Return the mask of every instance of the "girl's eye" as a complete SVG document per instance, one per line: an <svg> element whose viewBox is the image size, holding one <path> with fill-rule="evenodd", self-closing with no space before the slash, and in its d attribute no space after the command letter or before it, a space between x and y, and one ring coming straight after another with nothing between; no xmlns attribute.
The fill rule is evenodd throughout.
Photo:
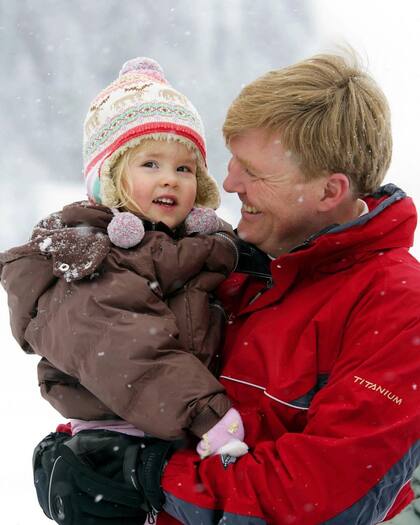
<svg viewBox="0 0 420 525"><path fill-rule="evenodd" d="M187 173L193 173L193 171L191 167L187 166L183 165L185 166L179 166L177 169L177 171Z"/></svg>
<svg viewBox="0 0 420 525"><path fill-rule="evenodd" d="M142 164L143 167L150 168L157 168L158 166L157 162L153 161L147 161Z"/></svg>

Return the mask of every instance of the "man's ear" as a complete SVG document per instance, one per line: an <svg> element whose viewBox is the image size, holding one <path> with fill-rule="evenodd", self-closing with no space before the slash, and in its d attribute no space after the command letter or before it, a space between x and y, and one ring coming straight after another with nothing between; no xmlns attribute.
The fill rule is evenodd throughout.
<svg viewBox="0 0 420 525"><path fill-rule="evenodd" d="M328 212L338 207L344 200L348 199L351 192L349 179L344 173L334 173L328 175L324 180L321 197L318 203L318 210L322 212Z"/></svg>

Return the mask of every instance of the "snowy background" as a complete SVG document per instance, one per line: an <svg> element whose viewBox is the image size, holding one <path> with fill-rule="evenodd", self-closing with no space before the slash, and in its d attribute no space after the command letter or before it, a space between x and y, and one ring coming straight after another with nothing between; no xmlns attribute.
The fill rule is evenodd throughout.
<svg viewBox="0 0 420 525"><path fill-rule="evenodd" d="M74 0L70 3L63 0L0 0L0 65L1 69L0 126L1 151L0 162L0 250L25 241L35 221L70 201L84 198L81 153L82 123L89 104L98 91L116 77L123 61L139 55L151 56L160 62L170 82L190 97L202 115L207 131L210 170L219 182L223 180L227 158L220 130L228 104L245 84L268 70L292 63L318 52L330 51L347 42L357 50L388 96L393 116L394 152L392 165L386 180L401 186L420 203L420 184L417 154L419 150L417 128L420 121L419 88L420 4L415 0L385 1L377 0L250 0ZM24 354L10 336L6 298L0 289L0 333L3 355L0 410L2 416L0 493L2 502L1 521L10 525L49 523L38 507L32 483L31 458L34 445L63 419L39 397L36 381L36 358ZM220 214L235 224L239 217L239 205L234 196L224 196ZM412 252L420 257L419 236Z"/></svg>

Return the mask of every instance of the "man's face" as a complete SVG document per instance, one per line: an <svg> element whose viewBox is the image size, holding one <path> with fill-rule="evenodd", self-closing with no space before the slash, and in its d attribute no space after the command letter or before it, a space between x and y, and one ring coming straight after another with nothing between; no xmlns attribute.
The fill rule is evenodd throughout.
<svg viewBox="0 0 420 525"><path fill-rule="evenodd" d="M238 227L238 233L241 238L255 245L266 253L275 256L288 252L318 230L320 220L317 205L323 194L325 178L321 177L312 181L306 182L297 162L282 145L280 136L274 136L261 129L251 129L232 139L229 146L232 156L228 166L228 174L223 185L226 192L237 193L242 202L241 217Z"/></svg>

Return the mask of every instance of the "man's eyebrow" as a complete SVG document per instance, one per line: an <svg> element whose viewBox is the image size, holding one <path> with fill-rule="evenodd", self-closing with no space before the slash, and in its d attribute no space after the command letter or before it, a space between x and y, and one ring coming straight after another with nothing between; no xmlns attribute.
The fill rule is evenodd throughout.
<svg viewBox="0 0 420 525"><path fill-rule="evenodd" d="M257 174L259 174L260 173L258 169L250 162L246 160L239 157L237 157L238 161L247 169L251 172Z"/></svg>

